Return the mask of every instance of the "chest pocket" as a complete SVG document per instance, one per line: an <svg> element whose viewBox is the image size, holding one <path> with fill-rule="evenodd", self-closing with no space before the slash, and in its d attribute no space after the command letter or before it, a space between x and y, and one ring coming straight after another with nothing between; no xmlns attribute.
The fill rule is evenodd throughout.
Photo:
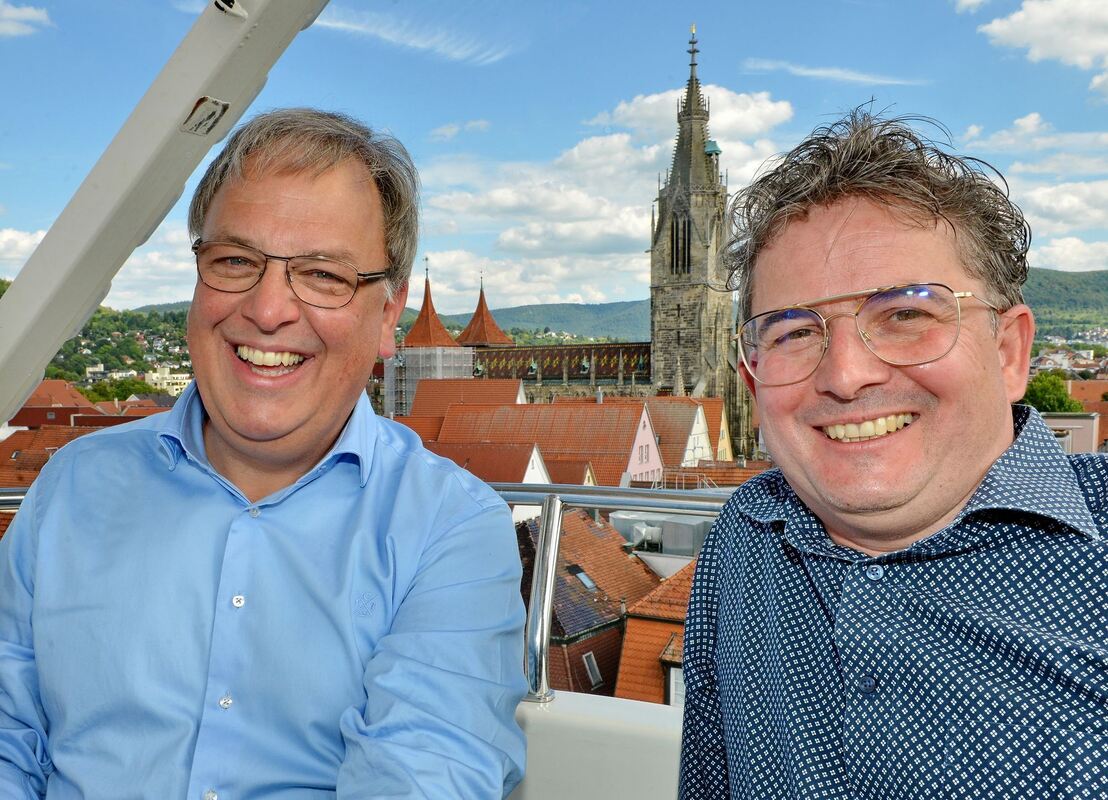
<svg viewBox="0 0 1108 800"><path fill-rule="evenodd" d="M948 800L1024 800L1091 800L1108 797L1108 736L1077 728L1060 726L1037 720L1025 721L979 717L955 720L947 736L944 747L944 797Z"/></svg>

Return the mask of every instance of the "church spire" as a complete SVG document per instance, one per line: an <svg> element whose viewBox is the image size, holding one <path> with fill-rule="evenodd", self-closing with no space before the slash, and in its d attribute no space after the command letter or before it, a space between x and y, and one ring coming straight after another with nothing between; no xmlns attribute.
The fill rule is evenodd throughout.
<svg viewBox="0 0 1108 800"><path fill-rule="evenodd" d="M697 73L698 40L693 24L689 41L690 71L685 93L679 104L677 116L678 124L678 138L674 151L673 162L668 184L672 185L676 180L684 190L696 189L714 189L719 183L718 169L707 151L711 142L708 133L709 109L704 97Z"/></svg>

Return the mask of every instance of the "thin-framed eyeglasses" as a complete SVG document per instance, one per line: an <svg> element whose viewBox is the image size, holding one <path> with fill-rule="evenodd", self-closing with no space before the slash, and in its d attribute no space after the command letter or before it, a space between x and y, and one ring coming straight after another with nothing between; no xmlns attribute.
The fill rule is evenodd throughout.
<svg viewBox="0 0 1108 800"><path fill-rule="evenodd" d="M208 287L218 291L236 293L248 292L261 281L270 260L284 261L286 280L296 297L308 305L331 309L341 308L352 300L361 282L372 282L385 278L388 269L363 273L354 264L328 256L316 255L283 256L267 254L255 248L235 242L213 241L207 242L197 239L192 246L200 279Z"/></svg>
<svg viewBox="0 0 1108 800"><path fill-rule="evenodd" d="M803 381L816 371L830 345L830 322L839 317L853 317L858 334L869 351L886 363L897 366L915 366L939 360L952 350L959 336L962 311L961 300L974 298L997 314L1003 313L998 307L970 291L956 292L942 283L898 285L836 295L756 315L745 321L736 335L741 356L748 371L758 383L768 386L783 386ZM811 306L847 301L861 299L854 311L823 315Z"/></svg>

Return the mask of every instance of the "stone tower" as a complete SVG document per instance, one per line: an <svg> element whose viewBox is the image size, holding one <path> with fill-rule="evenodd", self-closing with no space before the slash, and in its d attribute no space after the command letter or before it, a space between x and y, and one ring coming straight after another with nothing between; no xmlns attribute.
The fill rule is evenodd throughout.
<svg viewBox="0 0 1108 800"><path fill-rule="evenodd" d="M727 279L717 260L725 230L726 184L719 170L720 147L708 135L709 107L697 78L697 41L694 27L690 42L690 75L677 111L678 132L671 167L656 199L657 213L652 215L651 268L651 343L652 379L659 389L680 395L724 397L732 434L737 440L736 454L748 451L749 416L744 393L740 391L730 340L733 329L732 294L722 289Z"/></svg>

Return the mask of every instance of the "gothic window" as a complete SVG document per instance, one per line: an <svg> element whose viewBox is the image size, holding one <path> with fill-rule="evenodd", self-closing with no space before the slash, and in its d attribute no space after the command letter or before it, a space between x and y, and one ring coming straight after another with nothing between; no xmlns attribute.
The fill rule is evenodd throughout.
<svg viewBox="0 0 1108 800"><path fill-rule="evenodd" d="M683 214L675 214L671 224L671 274L687 274L691 272L689 247L690 243L690 226L688 217Z"/></svg>

